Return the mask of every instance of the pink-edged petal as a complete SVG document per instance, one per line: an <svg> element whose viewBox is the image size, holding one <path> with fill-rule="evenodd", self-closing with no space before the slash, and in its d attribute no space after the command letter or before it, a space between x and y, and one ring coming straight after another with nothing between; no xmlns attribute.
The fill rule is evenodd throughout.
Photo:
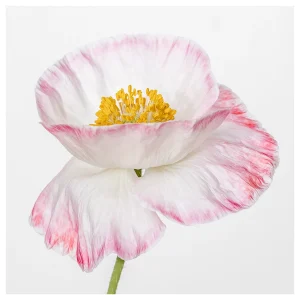
<svg viewBox="0 0 300 300"><path fill-rule="evenodd" d="M223 124L208 137L195 153L189 155L181 161L172 165L148 169L143 177L137 183L136 191L144 205L150 209L160 212L171 219L180 223L188 225L207 222L221 217L229 213L238 211L249 207L254 204L260 194L269 187L275 169L278 163L277 143L257 122L248 116L245 107L234 93L224 86L220 86L220 96L213 109L218 109L226 107L232 107L231 113Z"/></svg>
<svg viewBox="0 0 300 300"><path fill-rule="evenodd" d="M216 128L227 115L226 109L220 112L206 113L217 100L219 91L218 86L211 72L209 58L202 48L192 41L183 38L171 36L139 35L128 35L115 38L105 39L68 54L45 72L39 80L36 90L36 95L38 110L44 127L58 138L68 151L76 157L90 164L103 168L147 168L176 162L185 156L194 149L195 136L205 136L208 131ZM142 90L148 87L158 90L171 107L177 110L176 120L162 124L130 124L96 127L88 125L94 122L102 96L113 96L121 88L125 88L130 84Z"/></svg>
<svg viewBox="0 0 300 300"><path fill-rule="evenodd" d="M92 271L103 258L111 253L115 253L120 257L126 260L134 258L144 252L150 247L157 242L164 232L165 226L156 214L140 206L131 191L133 185L137 177L133 170L123 170L119 169L107 170L91 166L73 157L63 169L48 185L39 196L32 211L30 219L32 226L39 232L45 235L45 242L48 248L53 248L64 254L68 254L76 259L78 263L84 271Z"/></svg>
<svg viewBox="0 0 300 300"><path fill-rule="evenodd" d="M225 119L231 110L225 109L215 111L208 115L200 119L191 121L174 121L161 123L143 124L131 124L91 127L92 126L78 127L63 125L55 125L49 126L43 123L43 126L61 142L72 155L90 164L103 168L120 168L141 169L174 163L180 160L200 145Z"/></svg>
<svg viewBox="0 0 300 300"><path fill-rule="evenodd" d="M57 124L80 125L87 125L93 122L102 96L113 96L121 88L126 88L130 84L139 89L144 90L148 87L152 89L157 89L164 97L171 107L177 110L176 120L182 120L191 119L201 116L211 107L218 97L218 86L211 72L209 58L203 49L193 41L173 36L135 35L125 35L120 37L104 39L68 54L47 70L42 75L37 85L36 92L36 97L39 114L43 122L49 125Z"/></svg>

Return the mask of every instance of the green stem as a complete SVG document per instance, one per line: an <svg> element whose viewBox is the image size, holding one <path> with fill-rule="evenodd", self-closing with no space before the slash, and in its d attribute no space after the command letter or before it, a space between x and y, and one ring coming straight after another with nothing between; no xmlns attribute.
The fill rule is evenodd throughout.
<svg viewBox="0 0 300 300"><path fill-rule="evenodd" d="M118 288L118 283L120 279L121 273L122 272L125 261L118 257L117 258L114 267L111 277L108 289L107 294L116 294L117 286Z"/></svg>
<svg viewBox="0 0 300 300"><path fill-rule="evenodd" d="M142 169L134 169L135 172L138 177L142 177Z"/></svg>
<svg viewBox="0 0 300 300"><path fill-rule="evenodd" d="M125 261L118 257L117 258L114 267L111 277L108 289L107 294L116 294L116 292L120 278L124 265ZM142 177L142 169L134 169L135 172L138 177Z"/></svg>

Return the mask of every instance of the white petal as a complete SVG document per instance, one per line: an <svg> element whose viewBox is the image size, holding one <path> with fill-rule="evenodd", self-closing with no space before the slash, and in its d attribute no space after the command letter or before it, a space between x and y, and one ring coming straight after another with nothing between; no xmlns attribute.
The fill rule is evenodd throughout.
<svg viewBox="0 0 300 300"><path fill-rule="evenodd" d="M183 158L201 144L205 138L219 126L227 116L230 111L228 108L223 110L215 111L211 114L199 119L184 122L174 121L162 123L142 124L130 124L94 127L89 126L83 127L76 127L64 125L56 125L48 126L43 124L46 129L55 136L66 148L72 155L90 164L103 168L119 168L142 169L175 163Z"/></svg>
<svg viewBox="0 0 300 300"><path fill-rule="evenodd" d="M159 91L172 108L177 109L176 120L191 119L203 115L217 99L218 93L218 86L211 72L209 58L202 48L192 41L183 38L168 36L159 36L137 35L105 39L68 54L45 72L39 80L36 90L36 96L39 113L43 122L49 124L87 125L93 122L100 103L101 96L113 96L121 88L126 88L130 84L139 89L144 90L148 87Z"/></svg>
<svg viewBox="0 0 300 300"><path fill-rule="evenodd" d="M141 207L131 192L132 186L137 177L133 170L106 170L97 168L73 158L64 168L49 184L40 195L32 211L31 218L31 224L41 233L45 235L46 245L50 248L56 248L63 254L69 254L75 258L84 271L92 271L106 254L114 253L126 260L134 258L144 252L156 242L164 232L165 226L155 213Z"/></svg>
<svg viewBox="0 0 300 300"><path fill-rule="evenodd" d="M275 140L260 127L259 123L252 119L247 115L245 107L235 95L227 87L221 86L219 99L213 109L220 109L220 107L233 107L232 112L224 123L205 140L195 153L188 156L181 161L172 165L147 169L145 175L137 183L136 191L145 207L160 212L173 220L186 225L207 222L218 218L231 212L236 212L242 209L250 207L264 190L269 187L275 169L278 163L277 144Z"/></svg>
<svg viewBox="0 0 300 300"><path fill-rule="evenodd" d="M222 123L228 112L224 111L206 115L206 111L213 105L217 98L219 90L211 72L208 57L201 47L187 39L169 36L158 36L138 35L107 39L85 47L67 55L44 73L40 79L36 89L37 106L41 117L43 126L50 132L55 135L72 155L90 164L103 168L146 168L173 163L181 159L194 149L195 136L203 137ZM99 108L101 96L112 96L122 87L126 87L130 84L141 89L151 88L158 89L173 108L177 109L176 122L149 124L130 124L96 127L87 125L94 122L96 112Z"/></svg>

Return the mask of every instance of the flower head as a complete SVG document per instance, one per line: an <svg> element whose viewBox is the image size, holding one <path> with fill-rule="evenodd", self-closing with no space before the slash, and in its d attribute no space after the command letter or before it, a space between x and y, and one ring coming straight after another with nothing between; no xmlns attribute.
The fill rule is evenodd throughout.
<svg viewBox="0 0 300 300"><path fill-rule="evenodd" d="M131 259L144 252L162 236L165 226L157 214L159 212L174 221L187 225L207 222L251 206L262 192L269 186L275 168L278 162L276 141L252 118L248 115L246 107L230 89L216 82L211 72L208 56L196 43L182 38L166 36L148 36L140 35L106 39L67 55L44 73L38 83L36 90L37 107L44 127L57 138L74 157L66 165L41 193L32 211L31 224L44 234L48 248L55 248L76 258L83 270L90 271L108 254L113 253L124 259ZM145 176L138 178L133 169L146 169Z"/></svg>

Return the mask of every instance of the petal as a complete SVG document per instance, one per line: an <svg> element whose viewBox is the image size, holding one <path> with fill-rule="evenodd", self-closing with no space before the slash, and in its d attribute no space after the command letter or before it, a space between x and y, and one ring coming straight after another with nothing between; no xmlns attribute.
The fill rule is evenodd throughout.
<svg viewBox="0 0 300 300"><path fill-rule="evenodd" d="M209 58L202 48L192 41L182 38L169 36L131 35L105 39L68 54L45 72L39 80L36 90L37 107L42 121L47 124L87 125L93 122L102 96L113 96L121 88L125 88L130 84L140 89L152 88L158 89L172 108L177 109L176 120L191 119L203 115L212 105L218 97L218 86L211 72Z"/></svg>
<svg viewBox="0 0 300 300"><path fill-rule="evenodd" d="M90 164L103 168L119 168L142 169L175 163L183 158L189 153L199 146L207 136L217 128L225 119L231 110L226 108L222 110L215 110L210 114L202 118L184 122L178 121L174 121L161 123L143 124L131 124L104 126L95 127L89 126L76 128L72 126L64 125L55 125L49 126L43 123L43 126L61 142L72 155Z"/></svg>
<svg viewBox="0 0 300 300"><path fill-rule="evenodd" d="M172 165L148 169L145 174L137 183L136 191L145 206L150 209L160 212L171 219L180 223L188 225L210 221L221 217L231 212L235 212L250 207L257 199L260 194L269 187L275 169L278 163L277 144L275 140L261 128L257 121L253 120L247 115L245 106L240 101L237 96L225 87L221 85L219 98L213 109L218 109L222 107L232 107L232 112L224 123L208 137L195 153L191 154L181 161Z"/></svg>
<svg viewBox="0 0 300 300"><path fill-rule="evenodd" d="M133 170L107 170L94 167L73 158L66 165L63 169L49 184L41 194L35 204L30 218L32 226L38 231L45 235L45 242L48 248L54 248L63 254L68 254L77 259L78 263L84 271L92 271L103 258L111 253L115 253L120 257L126 260L134 258L144 252L156 242L163 234L165 226L158 217L156 213L143 208L136 201L131 192L132 185L137 178Z"/></svg>
<svg viewBox="0 0 300 300"><path fill-rule="evenodd" d="M147 168L176 162L184 157L197 146L201 138L194 144L195 136L204 136L220 125L228 113L224 110L207 115L207 111L216 101L219 91L217 84L212 75L208 57L204 51L192 41L177 37L161 36L135 35L107 39L85 47L67 55L44 73L38 83L36 90L37 105L43 126L50 132L55 135L72 155L90 164L103 168ZM98 110L101 96L114 95L119 88L125 87L129 84L144 89L148 87L157 89L164 95L165 99L173 108L177 109L176 121L165 124L129 124L99 127L87 126L95 120L94 114Z"/></svg>

